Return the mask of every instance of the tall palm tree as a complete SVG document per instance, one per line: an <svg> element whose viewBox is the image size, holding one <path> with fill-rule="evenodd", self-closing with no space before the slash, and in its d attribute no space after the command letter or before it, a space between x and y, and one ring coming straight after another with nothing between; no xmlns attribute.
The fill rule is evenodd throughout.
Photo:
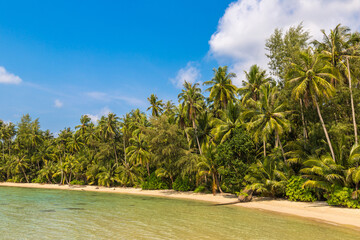
<svg viewBox="0 0 360 240"><path fill-rule="evenodd" d="M110 141L112 144L114 152L115 160L116 165L118 163L118 159L116 145L116 141L119 136L119 117L118 117L113 113L109 113L107 117L102 117L99 122L100 131L105 141Z"/></svg>
<svg viewBox="0 0 360 240"><path fill-rule="evenodd" d="M149 98L147 98L150 104L150 107L147 108L147 110L151 110L152 111L152 115L153 117L157 117L162 113L164 105L162 101L163 100L158 100L158 98L155 94L151 94Z"/></svg>
<svg viewBox="0 0 360 240"><path fill-rule="evenodd" d="M214 101L215 107L215 108L220 109L226 109L227 106L229 102L231 102L235 99L237 88L232 82L232 78L236 77L236 73L228 73L228 68L229 67L226 66L222 67L218 67L218 69L213 69L214 73L214 77L209 81L204 82L204 86L205 85L211 86L205 90L210 92L209 100Z"/></svg>
<svg viewBox="0 0 360 240"><path fill-rule="evenodd" d="M187 118L191 123L192 121L192 126L194 130L197 143L200 154L202 154L201 146L197 135L196 117L198 113L202 110L203 106L203 101L204 97L201 93L201 89L197 86L200 84L196 83L192 84L186 81L185 81L184 85L184 89L182 89L182 91L178 96L179 102L181 103L183 108L186 113Z"/></svg>
<svg viewBox="0 0 360 240"><path fill-rule="evenodd" d="M316 54L313 53L311 47L307 51L303 51L299 53L299 63L291 63L292 69L288 74L289 78L288 83L292 88L292 96L296 99L303 99L305 103L309 104L311 102L315 105L321 124L323 128L330 151L334 160L335 156L333 149L321 112L319 105L319 103L322 99L326 100L331 98L335 91L334 87L326 79L337 79L332 73L332 69L327 62L323 60L322 55Z"/></svg>
<svg viewBox="0 0 360 240"><path fill-rule="evenodd" d="M272 82L271 78L267 76L266 71L261 69L258 65L252 65L250 68L249 72L244 71L245 73L246 80L243 80L243 87L239 88L238 90L239 94L242 98L241 99L243 103L245 103L250 100L257 101L260 97L260 89L262 85L268 84Z"/></svg>
<svg viewBox="0 0 360 240"><path fill-rule="evenodd" d="M359 50L360 37L359 33L350 34L350 28L338 24L327 36L325 30L321 30L323 34L323 43L315 40L313 43L319 50L327 56L334 70L338 69L343 70L348 82L349 89L350 95L350 101L352 112L352 116L354 131L355 144L359 143L358 142L357 126L356 122L353 96L351 75L349 59L350 58L358 57L360 48ZM335 87L336 85L333 78L332 83Z"/></svg>
<svg viewBox="0 0 360 240"><path fill-rule="evenodd" d="M132 163L136 165L141 164L142 166L146 166L148 176L150 176L150 171L149 167L150 159L150 153L148 150L147 142L145 141L145 137L142 133L138 131L134 131L133 137L130 140L130 145L126 150L126 154L128 154L129 158L129 159Z"/></svg>
<svg viewBox="0 0 360 240"><path fill-rule="evenodd" d="M276 86L272 87L269 85L263 85L260 89L260 98L253 109L249 109L244 115L250 117L250 121L247 125L247 128L254 133L255 142L260 140L258 139L262 139L263 143L264 151L264 156L266 156L266 143L271 134L275 133L275 148L279 143L282 153L285 161L285 154L280 140L280 136L285 132L289 130L290 124L288 120L286 119L287 111L285 111L285 104L280 102L278 96L278 91Z"/></svg>

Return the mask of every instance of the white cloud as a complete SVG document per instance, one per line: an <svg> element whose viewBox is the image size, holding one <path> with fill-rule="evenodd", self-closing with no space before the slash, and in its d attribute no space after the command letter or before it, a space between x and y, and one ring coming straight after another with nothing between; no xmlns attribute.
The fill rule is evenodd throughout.
<svg viewBox="0 0 360 240"><path fill-rule="evenodd" d="M19 84L23 81L22 80L20 77L6 71L6 69L2 66L0 66L0 83L7 84Z"/></svg>
<svg viewBox="0 0 360 240"><path fill-rule="evenodd" d="M105 116L112 112L108 107L106 107L102 108L97 114L84 114L87 115L95 125L96 124L97 124L101 117L104 116Z"/></svg>
<svg viewBox="0 0 360 240"><path fill-rule="evenodd" d="M107 100L108 98L107 94L102 92L90 92L86 93L88 96L97 100Z"/></svg>
<svg viewBox="0 0 360 240"><path fill-rule="evenodd" d="M200 79L201 75L199 69L196 67L194 62L188 62L186 66L186 67L180 69L177 73L176 77L172 79L170 79L173 84L178 88L182 88L184 82L186 81L191 83L195 83L196 82Z"/></svg>
<svg viewBox="0 0 360 240"><path fill-rule="evenodd" d="M90 92L84 93L88 96L93 99L105 102L118 101L118 100L123 101L130 105L135 106L140 106L144 104L144 102L138 98L125 96L121 95L113 95L102 92L98 92L94 91L96 92Z"/></svg>
<svg viewBox="0 0 360 240"><path fill-rule="evenodd" d="M54 102L54 106L57 108L59 108L63 107L63 102L58 99L57 98Z"/></svg>
<svg viewBox="0 0 360 240"><path fill-rule="evenodd" d="M209 54L219 61L230 61L234 64L230 67L237 73L240 78L236 82L238 85L241 81L243 76L243 70L248 70L251 65L257 64L266 69L267 61L265 54L265 41L273 32L275 28L280 28L287 29L288 27L297 25L302 22L306 30L309 30L312 36L320 40L321 36L320 29L328 30L333 28L339 23L348 26L353 30L359 30L360 22L360 0L301 0L240 0L230 4L226 10L224 15L219 21L217 30L211 37L209 42L210 48Z"/></svg>

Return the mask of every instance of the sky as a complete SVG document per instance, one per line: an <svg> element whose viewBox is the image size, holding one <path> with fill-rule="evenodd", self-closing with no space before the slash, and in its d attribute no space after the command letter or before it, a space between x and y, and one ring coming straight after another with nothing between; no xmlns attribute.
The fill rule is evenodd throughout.
<svg viewBox="0 0 360 240"><path fill-rule="evenodd" d="M42 129L50 129L54 134L67 127L77 126L81 115L87 114L95 121L105 114L113 112L120 116L136 108L146 111L148 105L147 98L154 92L160 99L176 101L184 80L201 83L211 79L213 74L212 69L227 64L232 72L238 73L234 83L239 86L243 78L243 71L249 69L251 65L257 64L266 70L265 41L277 27L285 29L301 22L314 38L321 40L321 29L329 30L339 23L349 26L353 31L360 30L360 0L242 0L237 1L225 0L167 0L99 1L92 0L64 1L40 1L0 0L0 119L6 122L19 122L23 114L29 113L33 119L39 118Z"/></svg>

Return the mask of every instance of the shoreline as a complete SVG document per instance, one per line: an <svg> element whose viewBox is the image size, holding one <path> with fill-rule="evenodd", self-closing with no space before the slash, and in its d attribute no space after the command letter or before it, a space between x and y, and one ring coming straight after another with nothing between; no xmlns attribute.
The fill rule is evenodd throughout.
<svg viewBox="0 0 360 240"><path fill-rule="evenodd" d="M78 185L74 185L70 186L66 185L49 184L27 183L22 183L0 182L0 186L9 187L37 188L44 189L70 190L77 191L85 191L111 193L117 193L138 195L193 200L211 202L221 205L228 205L253 209L263 210L275 213L296 216L334 225L340 225L354 229L359 231L360 227L360 209L354 209L328 206L326 202L294 202L283 199L272 200L257 198L250 202L240 203L235 195L231 194L219 194L215 195L189 192L179 192L172 190L143 190L139 188L111 187L111 188L87 185L82 186Z"/></svg>

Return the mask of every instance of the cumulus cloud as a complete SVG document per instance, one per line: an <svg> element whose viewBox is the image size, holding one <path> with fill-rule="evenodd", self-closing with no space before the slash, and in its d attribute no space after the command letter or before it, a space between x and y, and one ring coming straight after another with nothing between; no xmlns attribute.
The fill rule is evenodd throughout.
<svg viewBox="0 0 360 240"><path fill-rule="evenodd" d="M58 99L57 98L54 102L54 106L57 108L59 108L63 107L63 102Z"/></svg>
<svg viewBox="0 0 360 240"><path fill-rule="evenodd" d="M3 66L0 66L0 83L5 84L19 84L23 81L22 80L20 77L8 72L7 71Z"/></svg>
<svg viewBox="0 0 360 240"><path fill-rule="evenodd" d="M173 84L178 88L182 88L184 82L186 81L191 83L195 83L196 82L200 79L201 75L199 70L194 62L188 62L186 66L178 71L176 77L172 79L170 79Z"/></svg>
<svg viewBox="0 0 360 240"><path fill-rule="evenodd" d="M230 4L222 18L220 20L216 31L211 37L209 42L210 48L209 54L219 61L233 62L232 70L238 73L239 77L243 77L243 70L248 70L251 65L257 64L266 69L267 63L265 45L265 41L273 32L275 28L281 28L285 29L303 22L304 28L309 31L312 36L317 39L321 39L321 34L320 29L328 30L333 28L339 23L348 26L353 30L359 30L360 24L360 0L305 0L301 1L295 0L240 0ZM236 83L239 85L242 79L238 79Z"/></svg>
<svg viewBox="0 0 360 240"><path fill-rule="evenodd" d="M94 114L84 114L87 115L95 125L96 124L97 124L101 117L104 116L105 116L112 112L111 111L108 107L105 107L101 109L98 113Z"/></svg>
<svg viewBox="0 0 360 240"><path fill-rule="evenodd" d="M87 92L86 94L87 96L96 100L103 101L103 102L120 101L126 102L128 104L134 106L140 106L144 104L145 103L141 100L134 97L130 97L122 95L113 95L102 92L98 92L94 91L96 92Z"/></svg>

